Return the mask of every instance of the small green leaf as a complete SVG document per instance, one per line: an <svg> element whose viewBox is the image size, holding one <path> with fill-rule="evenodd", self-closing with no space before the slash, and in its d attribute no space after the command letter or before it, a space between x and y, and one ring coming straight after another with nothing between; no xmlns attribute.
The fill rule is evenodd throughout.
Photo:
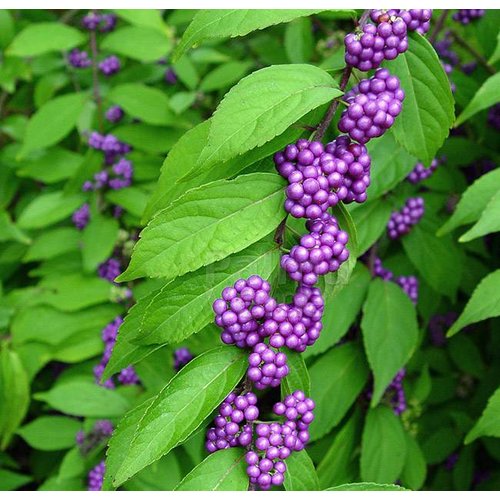
<svg viewBox="0 0 500 500"><path fill-rule="evenodd" d="M398 485L394 484L379 484L371 482L364 482L360 483L351 483L329 488L325 491L407 491L406 489Z"/></svg>
<svg viewBox="0 0 500 500"><path fill-rule="evenodd" d="M450 218L437 232L438 236L441 236L464 224L469 224L478 220L487 205L490 201L500 190L500 168L498 168L482 176L471 185L467 189L463 194L455 210Z"/></svg>
<svg viewBox="0 0 500 500"><path fill-rule="evenodd" d="M366 419L362 438L361 461L361 480L366 481L372 481L378 483L392 483L398 478L403 468L407 451L406 437L401 422L388 407L381 407L369 409Z"/></svg>
<svg viewBox="0 0 500 500"><path fill-rule="evenodd" d="M500 437L500 389L499 387L490 398L486 407L481 416L472 429L470 430L465 439L465 444L469 444L478 438L483 436Z"/></svg>
<svg viewBox="0 0 500 500"><path fill-rule="evenodd" d="M404 467L401 476L403 483L413 490L419 490L423 485L425 481L427 473L427 467L424 455L417 441L409 433L405 433L407 445L407 452Z"/></svg>
<svg viewBox="0 0 500 500"><path fill-rule="evenodd" d="M287 469L285 476L284 486L287 491L320 491L319 480L314 465L306 450L301 450L303 451L292 453L286 460Z"/></svg>
<svg viewBox="0 0 500 500"><path fill-rule="evenodd" d="M212 117L208 140L199 158L199 165L213 165L235 157L267 142L279 135L308 112L342 94L333 78L326 72L312 65L300 64L272 66L256 71L243 79L227 93Z"/></svg>
<svg viewBox="0 0 500 500"><path fill-rule="evenodd" d="M118 205L125 209L128 213L138 218L142 216L149 197L148 193L136 187L130 187L117 190L109 190L106 194L106 199L116 205Z"/></svg>
<svg viewBox="0 0 500 500"><path fill-rule="evenodd" d="M283 201L284 195L282 178L276 174L257 173L239 177L231 181L217 181L190 191L167 208L157 213L149 224L141 233L141 238L135 247L129 267L118 279L118 281L130 280L143 276L171 279L209 264L241 250L265 236L278 226L284 216ZM259 224L254 224L254 220L260 220Z"/></svg>
<svg viewBox="0 0 500 500"><path fill-rule="evenodd" d="M97 213L92 215L89 223L82 232L82 251L83 267L85 271L90 272L96 269L98 265L111 255L116 242L119 229L118 221L114 218L106 217L101 214Z"/></svg>
<svg viewBox="0 0 500 500"><path fill-rule="evenodd" d="M374 375L374 388L371 406L377 405L390 382L396 374L408 361L416 348L418 340L418 327L415 309L410 300L397 284L377 279L370 284L367 299L363 307L363 315L361 326L365 348L369 363Z"/></svg>
<svg viewBox="0 0 500 500"><path fill-rule="evenodd" d="M245 9L231 10L226 10L222 9L216 10L203 9L196 14L191 23L186 30L179 44L175 49L173 57L174 61L178 60L185 52L195 45L206 39L243 36L253 31L262 29L266 27L290 21L298 17L310 15L321 11L321 9L315 10L270 10L266 9L252 10Z"/></svg>
<svg viewBox="0 0 500 500"><path fill-rule="evenodd" d="M106 485L111 480L116 488L132 476L167 453L173 448L188 438L202 423L237 384L247 368L247 354L236 348L222 346L200 355L182 369L157 396L147 401L127 414L121 421L111 439L108 451Z"/></svg>
<svg viewBox="0 0 500 500"><path fill-rule="evenodd" d="M301 390L308 396L311 392L311 383L307 367L302 354L292 351L288 349L284 349L287 356L287 364L289 368L289 373L282 381L281 387L282 397L283 398L297 390Z"/></svg>
<svg viewBox="0 0 500 500"><path fill-rule="evenodd" d="M175 491L247 491L249 481L246 473L245 450L238 448L229 448L212 453L206 458L190 472L184 478L175 488Z"/></svg>
<svg viewBox="0 0 500 500"><path fill-rule="evenodd" d="M78 249L78 243L80 239L80 234L77 229L68 227L58 228L43 233L33 242L23 260L25 262L29 262L50 259L57 256L74 251Z"/></svg>
<svg viewBox="0 0 500 500"><path fill-rule="evenodd" d="M0 344L0 449L4 450L8 445L12 436L24 418L28 409L30 398L30 389L28 377L24 368L21 363L19 355L4 344Z"/></svg>
<svg viewBox="0 0 500 500"><path fill-rule="evenodd" d="M495 64L496 62L500 60L500 30L497 35L497 42L495 50L491 56L488 62L491 65Z"/></svg>
<svg viewBox="0 0 500 500"><path fill-rule="evenodd" d="M221 89L225 89L237 82L244 76L245 76L248 70L251 66L251 62L237 61L230 61L217 67L206 75L200 84L199 89L204 92L210 92Z"/></svg>
<svg viewBox="0 0 500 500"><path fill-rule="evenodd" d="M293 21L287 25L285 31L284 44L288 59L292 63L307 63L310 59L314 51L314 43L312 23L310 17L303 17Z"/></svg>
<svg viewBox="0 0 500 500"><path fill-rule="evenodd" d="M100 418L104 418L121 417L130 407L129 401L116 391L110 390L100 386L93 382L80 381L77 380L73 381L62 382L46 392L34 394L34 399L45 402L54 409L70 415Z"/></svg>
<svg viewBox="0 0 500 500"><path fill-rule="evenodd" d="M30 118L26 130L23 146L19 156L24 157L29 153L38 149L46 148L59 142L70 133L75 126L84 107L86 98L85 94L75 93L73 94L66 94L55 98L41 106L39 110Z"/></svg>
<svg viewBox="0 0 500 500"><path fill-rule="evenodd" d="M491 233L500 231L500 189L489 201L476 224L459 238L459 242L467 242Z"/></svg>
<svg viewBox="0 0 500 500"><path fill-rule="evenodd" d="M7 469L0 469L0 483L2 491L10 491L17 490L23 486L31 482L32 478L26 475L17 473Z"/></svg>
<svg viewBox="0 0 500 500"><path fill-rule="evenodd" d="M489 77L483 84L469 103L456 120L455 127L457 127L466 121L477 113L494 105L500 101L500 73L496 73L495 75Z"/></svg>
<svg viewBox="0 0 500 500"><path fill-rule="evenodd" d="M75 445L75 437L78 431L82 428L82 424L77 420L72 418L61 416L42 416L20 428L17 432L32 448L45 451L60 450L70 448Z"/></svg>
<svg viewBox="0 0 500 500"><path fill-rule="evenodd" d="M127 26L118 29L106 36L102 43L101 48L107 51L119 54L145 63L154 62L166 56L171 47L171 42L166 33L162 33L158 30L142 26Z"/></svg>
<svg viewBox="0 0 500 500"><path fill-rule="evenodd" d="M62 23L50 22L38 22L29 24L16 36L7 50L7 54L22 57L31 57L36 56L50 52L59 52L70 49L78 45L82 44L85 40L84 34L75 28Z"/></svg>
<svg viewBox="0 0 500 500"><path fill-rule="evenodd" d="M155 29L162 33L167 33L167 28L162 18L161 11L157 9L114 9L118 16L135 26Z"/></svg>
<svg viewBox="0 0 500 500"><path fill-rule="evenodd" d="M488 275L478 284L471 297L466 305L464 310L457 320L448 331L447 336L451 337L468 325L490 318L500 316L500 297L497 295L500 288L500 270L496 270Z"/></svg>
<svg viewBox="0 0 500 500"><path fill-rule="evenodd" d="M423 36L413 32L409 37L409 48L404 54L400 54L396 59L387 63L386 67L399 78L405 93L405 98L401 115L396 119L393 129L396 140L413 156L420 159L426 164L430 164L436 153L442 145L453 123L454 115L453 99L448 78L444 71L436 53L431 44Z"/></svg>
<svg viewBox="0 0 500 500"><path fill-rule="evenodd" d="M311 440L319 439L326 434L341 421L367 382L369 373L362 350L359 345L352 343L347 343L332 349L321 357L313 364L309 371L311 379L311 398L316 402L315 418L310 428Z"/></svg>
<svg viewBox="0 0 500 500"><path fill-rule="evenodd" d="M267 280L279 263L279 253L271 238L267 238L232 256L227 259L180 277L164 286L147 305L140 327L134 335L135 342L141 344L162 344L179 342L194 333L198 332L214 318L212 307L214 300L219 297L225 287L232 286L237 279L257 274Z"/></svg>
<svg viewBox="0 0 500 500"><path fill-rule="evenodd" d="M410 232L402 238L403 247L410 260L431 287L438 292L444 294L453 299L461 280L461 271L464 257L463 252L449 235L440 238L436 236L437 225L432 221L424 217Z"/></svg>
<svg viewBox="0 0 500 500"><path fill-rule="evenodd" d="M165 93L156 88L150 87L140 83L124 83L113 88L108 95L109 100L123 108L126 113L132 117L153 125L171 125L176 119L175 115L171 112L168 98Z"/></svg>

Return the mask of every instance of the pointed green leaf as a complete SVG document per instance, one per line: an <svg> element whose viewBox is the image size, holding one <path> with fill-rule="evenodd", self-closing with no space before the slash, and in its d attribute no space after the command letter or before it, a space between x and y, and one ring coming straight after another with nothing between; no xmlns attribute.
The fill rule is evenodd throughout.
<svg viewBox="0 0 500 500"><path fill-rule="evenodd" d="M491 233L500 231L500 189L489 201L476 224L459 238L459 242L467 242Z"/></svg>
<svg viewBox="0 0 500 500"><path fill-rule="evenodd" d="M397 480L404 466L407 449L405 433L400 420L390 408L382 406L368 410L362 437L361 462L361 480L366 481L372 481L378 483L391 483Z"/></svg>
<svg viewBox="0 0 500 500"><path fill-rule="evenodd" d="M500 73L496 73L495 75L491 76L486 80L460 115L456 121L455 126L456 127L463 123L480 111L488 108L500 102Z"/></svg>
<svg viewBox="0 0 500 500"><path fill-rule="evenodd" d="M32 448L47 451L58 450L70 448L75 445L75 436L82 426L81 422L76 419L62 416L42 416L32 421L28 424L20 428L17 432Z"/></svg>
<svg viewBox="0 0 500 500"><path fill-rule="evenodd" d="M257 10L241 9L234 10L224 9L215 10L203 9L196 14L191 23L186 30L179 44L176 48L173 55L174 61L178 60L185 52L195 45L206 39L244 36L252 31L259 30L274 25L290 21L296 18L313 14L321 11L321 9L313 10L301 10L297 9L293 10L279 10L261 9Z"/></svg>
<svg viewBox="0 0 500 500"><path fill-rule="evenodd" d="M365 348L369 363L374 375L374 388L371 406L377 405L387 387L399 369L405 365L413 353L418 341L418 328L415 308L410 300L397 284L377 279L370 284L367 298L363 308L363 315L361 326Z"/></svg>
<svg viewBox="0 0 500 500"><path fill-rule="evenodd" d="M283 179L277 174L256 173L238 177L231 181L217 181L190 191L167 208L157 213L149 224L141 233L141 238L134 249L129 267L116 281L123 281L145 276L171 279L209 264L241 250L265 236L276 228L284 216L283 202L284 198Z"/></svg>
<svg viewBox="0 0 500 500"><path fill-rule="evenodd" d="M158 395L127 414L119 424L109 444L107 464L107 481L111 480L116 488L135 474L167 453L173 448L188 438L202 423L237 384L247 369L247 353L232 347L222 346L200 355L182 369Z"/></svg>
<svg viewBox="0 0 500 500"><path fill-rule="evenodd" d="M426 164L430 163L448 135L454 119L454 108L453 99L448 78L432 45L423 36L413 32L409 37L409 47L407 51L385 65L392 73L397 75L405 92L405 98L401 115L395 121L393 130L396 140L413 156L420 159Z"/></svg>
<svg viewBox="0 0 500 500"><path fill-rule="evenodd" d="M405 434L407 445L407 453L405 462L401 477L403 484L414 490L419 490L423 485L425 481L427 472L427 467L424 455L416 439L408 433Z"/></svg>
<svg viewBox="0 0 500 500"><path fill-rule="evenodd" d="M402 487L395 484L380 484L369 482L364 482L360 483L351 483L329 488L325 491L408 491Z"/></svg>
<svg viewBox="0 0 500 500"><path fill-rule="evenodd" d="M256 71L243 79L227 93L212 117L208 141L199 158L200 165L213 165L235 157L267 142L279 135L308 112L342 94L333 78L323 70L312 65L300 64L272 66Z"/></svg>
<svg viewBox="0 0 500 500"><path fill-rule="evenodd" d="M246 473L245 450L238 448L231 448L218 451L210 455L185 476L183 480L176 486L175 491L247 491L249 481Z"/></svg>
<svg viewBox="0 0 500 500"><path fill-rule="evenodd" d="M117 220L113 218L107 217L99 213L92 214L92 215L89 223L82 232L82 251L83 267L85 271L90 272L96 269L98 265L110 256L115 245L119 229L119 225Z"/></svg>
<svg viewBox="0 0 500 500"><path fill-rule="evenodd" d="M476 439L483 436L500 437L500 389L499 387L490 398L486 407L481 416L472 429L470 430L465 439L465 444L469 444Z"/></svg>
<svg viewBox="0 0 500 500"><path fill-rule="evenodd" d="M316 402L315 418L310 428L311 440L319 439L326 434L341 421L361 391L368 379L369 373L361 347L353 343L347 343L332 349L321 357L313 364L309 371L311 379L311 398Z"/></svg>
<svg viewBox="0 0 500 500"><path fill-rule="evenodd" d="M468 325L493 317L500 316L500 298L497 291L500 290L500 270L496 270L488 275L478 284L471 297L466 305L464 310L457 320L448 331L447 336L452 336Z"/></svg>
<svg viewBox="0 0 500 500"><path fill-rule="evenodd" d="M286 460L287 469L285 476L284 486L287 491L320 491L319 480L314 465L306 450L301 450L303 451L292 453Z"/></svg>

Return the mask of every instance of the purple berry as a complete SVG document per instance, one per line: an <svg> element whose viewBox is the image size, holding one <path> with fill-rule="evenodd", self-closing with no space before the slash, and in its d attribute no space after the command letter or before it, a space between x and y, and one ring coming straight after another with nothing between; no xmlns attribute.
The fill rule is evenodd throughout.
<svg viewBox="0 0 500 500"><path fill-rule="evenodd" d="M464 25L466 25L475 20L483 17L485 13L485 9L459 9L453 16L453 20L454 20Z"/></svg>
<svg viewBox="0 0 500 500"><path fill-rule="evenodd" d="M416 184L430 177L438 167L440 163L438 159L433 159L429 167L427 169L421 162L417 163L414 168L407 177L408 181L413 184Z"/></svg>
<svg viewBox="0 0 500 500"><path fill-rule="evenodd" d="M255 345L249 357L249 367L247 371L247 376L254 384L256 388L261 390L270 387L276 387L280 385L281 381L289 372L286 355L277 351L263 343Z"/></svg>
<svg viewBox="0 0 500 500"><path fill-rule="evenodd" d="M72 218L73 223L77 229L82 230L86 227L89 222L90 218L90 208L88 203L86 203L83 205L73 213Z"/></svg>
<svg viewBox="0 0 500 500"><path fill-rule="evenodd" d="M446 344L446 332L451 325L455 322L458 316L456 312L452 311L444 314L437 314L432 317L429 321L428 327L430 335L431 342L434 346L441 347Z"/></svg>
<svg viewBox="0 0 500 500"><path fill-rule="evenodd" d="M92 62L88 55L86 51L81 51L75 48L70 51L67 57L68 62L72 67L81 69L82 68L86 68L91 66Z"/></svg>
<svg viewBox="0 0 500 500"><path fill-rule="evenodd" d="M182 347L174 351L174 371L178 371L192 360L194 356L187 347Z"/></svg>
<svg viewBox="0 0 500 500"><path fill-rule="evenodd" d="M411 228L419 222L424 214L424 200L420 197L416 197L414 198L408 198L402 210L392 212L391 216L387 225L387 231L389 238L395 240L410 232Z"/></svg>
<svg viewBox="0 0 500 500"><path fill-rule="evenodd" d="M105 471L106 469L104 460L102 461L89 471L88 476L88 491L101 491L103 483Z"/></svg>
<svg viewBox="0 0 500 500"><path fill-rule="evenodd" d="M98 66L101 72L106 76L110 76L117 73L120 69L121 65L120 64L120 60L116 56L112 55L100 61Z"/></svg>
<svg viewBox="0 0 500 500"><path fill-rule="evenodd" d="M116 277L121 274L121 266L119 261L115 258L109 258L109 259L100 264L98 268L98 275L102 278L112 283L113 283Z"/></svg>
<svg viewBox="0 0 500 500"><path fill-rule="evenodd" d="M114 123L118 122L123 118L124 114L123 109L119 106L112 106L106 111L105 116L106 118L109 122Z"/></svg>

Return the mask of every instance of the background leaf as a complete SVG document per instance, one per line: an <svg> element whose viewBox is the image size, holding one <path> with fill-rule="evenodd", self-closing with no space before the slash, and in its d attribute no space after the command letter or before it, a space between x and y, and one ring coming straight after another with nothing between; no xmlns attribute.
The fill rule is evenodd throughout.
<svg viewBox="0 0 500 500"><path fill-rule="evenodd" d="M286 460L287 470L285 476L284 486L287 491L319 491L319 482L314 465L306 450L301 450L303 451L292 453Z"/></svg>

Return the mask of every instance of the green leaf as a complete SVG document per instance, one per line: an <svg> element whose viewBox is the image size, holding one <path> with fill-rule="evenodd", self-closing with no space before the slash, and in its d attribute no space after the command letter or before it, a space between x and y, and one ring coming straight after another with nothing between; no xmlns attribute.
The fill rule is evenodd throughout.
<svg viewBox="0 0 500 500"><path fill-rule="evenodd" d="M78 244L80 237L79 231L74 228L65 227L63 228L57 228L43 233L33 242L23 260L25 262L29 262L50 259L59 255L74 251L78 248Z"/></svg>
<svg viewBox="0 0 500 500"><path fill-rule="evenodd" d="M284 131L308 112L341 95L336 83L328 73L312 65L300 64L272 66L259 70L244 78L228 92L213 115L208 140L199 158L199 165L213 165L237 156L269 141Z"/></svg>
<svg viewBox="0 0 500 500"><path fill-rule="evenodd" d="M317 440L326 434L341 421L367 382L369 373L362 350L359 345L352 343L346 343L331 350L319 358L317 362L313 364L309 371L311 379L311 398L316 402L315 418L310 428L311 440Z"/></svg>
<svg viewBox="0 0 500 500"><path fill-rule="evenodd" d="M361 421L359 408L353 414L332 440L331 445L322 458L317 468L317 472L319 479L321 489L340 484L350 480L349 468L353 459L358 442L361 430Z"/></svg>
<svg viewBox="0 0 500 500"><path fill-rule="evenodd" d="M418 340L418 328L415 308L410 300L397 284L377 279L370 284L366 301L363 307L363 315L361 326L365 348L369 363L374 375L374 389L371 403L372 407L378 404L385 390L398 371L403 367L410 358L416 348Z"/></svg>
<svg viewBox="0 0 500 500"><path fill-rule="evenodd" d="M165 93L156 88L150 87L140 83L124 83L113 88L108 96L109 100L124 109L127 114L144 122L155 125L168 125L173 123L176 119L170 108L168 98Z"/></svg>
<svg viewBox="0 0 500 500"><path fill-rule="evenodd" d="M7 9L2 9L0 12L0 48L4 49L12 39L14 37L15 31L14 20L11 13Z"/></svg>
<svg viewBox="0 0 500 500"><path fill-rule="evenodd" d="M106 193L106 199L115 204L120 206L133 216L140 218L143 213L149 198L148 194L140 189L135 187L130 187L117 190L111 190Z"/></svg>
<svg viewBox="0 0 500 500"><path fill-rule="evenodd" d="M266 9L252 10L247 9L229 10L220 9L216 10L203 9L197 13L184 33L182 38L175 50L173 56L174 61L178 60L185 52L202 41L208 39L243 36L253 31L258 30L274 25L290 21L296 18L313 14L321 11L321 9L315 10L270 10Z"/></svg>
<svg viewBox="0 0 500 500"><path fill-rule="evenodd" d="M324 352L337 343L347 332L349 328L354 322L364 302L371 278L367 268L363 264L359 263L356 267L351 276L349 283L333 296L325 298L325 305L324 314L322 319L323 325L323 330L318 340L311 346L307 348L303 355L306 359Z"/></svg>
<svg viewBox="0 0 500 500"><path fill-rule="evenodd" d="M314 465L306 450L292 453L286 460L287 470L285 476L284 486L287 491L320 491L319 480Z"/></svg>
<svg viewBox="0 0 500 500"><path fill-rule="evenodd" d="M305 17L293 21L287 25L285 31L284 44L288 59L292 63L307 63L310 59L314 51L314 43L312 23L310 17Z"/></svg>
<svg viewBox="0 0 500 500"><path fill-rule="evenodd" d="M94 382L78 380L61 382L46 392L34 394L34 399L45 402L54 409L70 415L98 418L104 418L121 417L130 407L129 401L116 391L110 390L98 385Z"/></svg>
<svg viewBox="0 0 500 500"><path fill-rule="evenodd" d="M50 52L59 52L68 50L78 45L82 44L85 40L84 34L75 28L62 23L50 22L38 22L29 24L17 35L8 48L6 52L10 55L22 57L31 57L36 56Z"/></svg>
<svg viewBox="0 0 500 500"><path fill-rule="evenodd" d="M481 416L472 429L470 430L465 439L465 444L469 444L478 438L483 436L500 437L500 389L499 387L490 398L486 407Z"/></svg>
<svg viewBox="0 0 500 500"><path fill-rule="evenodd" d="M165 33L160 33L158 29L153 29L142 26L126 26L118 29L106 36L101 45L101 49L131 58L146 63L155 62L165 56L171 48L171 41Z"/></svg>
<svg viewBox="0 0 500 500"><path fill-rule="evenodd" d="M491 65L495 64L496 62L500 60L500 30L497 35L497 42L495 50L491 56L488 62Z"/></svg>
<svg viewBox="0 0 500 500"><path fill-rule="evenodd" d="M393 410L382 406L368 410L362 437L361 462L361 479L364 481L380 483L392 483L398 478L403 468L407 451L406 437L400 419L394 415Z"/></svg>
<svg viewBox="0 0 500 500"><path fill-rule="evenodd" d="M155 29L162 33L166 33L167 29L161 15L161 11L156 9L114 9L117 15L131 24L137 26Z"/></svg>
<svg viewBox="0 0 500 500"><path fill-rule="evenodd" d="M248 70L253 65L249 62L239 61L230 61L217 67L206 75L200 84L199 89L204 92L210 92L221 89L225 89L237 82L244 76L245 76Z"/></svg>
<svg viewBox="0 0 500 500"><path fill-rule="evenodd" d="M10 214L5 211L0 210L0 242L11 241L16 241L25 244L31 244L31 239L13 223L11 219Z"/></svg>
<svg viewBox="0 0 500 500"><path fill-rule="evenodd" d="M114 486L118 487L129 478L164 455L192 434L236 385L244 374L247 366L247 354L238 349L223 346L200 355L182 369L157 396L131 411L123 418L110 441L107 462L107 483L110 479Z"/></svg>
<svg viewBox="0 0 500 500"><path fill-rule="evenodd" d="M6 344L0 344L0 449L4 450L8 445L12 436L24 418L29 406L30 398L30 389L28 377L25 370L22 365L19 355L14 351L8 348Z"/></svg>
<svg viewBox="0 0 500 500"><path fill-rule="evenodd" d="M183 476L183 471L175 453L171 452L159 460L144 469L132 479L126 482L123 486L123 490L134 491L169 491L173 490Z"/></svg>
<svg viewBox="0 0 500 500"><path fill-rule="evenodd" d="M473 183L463 194L455 210L450 218L437 232L438 236L443 235L462 225L471 223L477 221L488 204L491 200L500 190L500 168L498 168L482 176Z"/></svg>
<svg viewBox="0 0 500 500"><path fill-rule="evenodd" d="M72 418L61 416L42 416L20 428L17 432L32 448L45 451L60 450L70 448L75 445L75 437L77 433L81 428L81 422Z"/></svg>
<svg viewBox="0 0 500 500"><path fill-rule="evenodd" d="M500 297L497 295L500 288L500 270L496 270L488 275L478 284L471 297L466 305L464 310L457 320L448 331L447 336L451 337L468 325L490 318L500 316Z"/></svg>
<svg viewBox="0 0 500 500"><path fill-rule="evenodd" d="M485 235L488 234L500 231L500 189L489 201L476 224L459 238L459 242L467 242Z"/></svg>
<svg viewBox="0 0 500 500"><path fill-rule="evenodd" d="M440 238L436 236L437 225L432 221L424 217L417 225L412 228L411 232L402 238L403 247L410 260L431 287L438 292L444 294L453 299L460 283L463 258L463 252L449 235Z"/></svg>
<svg viewBox="0 0 500 500"><path fill-rule="evenodd" d="M147 305L139 329L135 332L133 337L138 344L160 344L180 342L194 333L198 332L214 318L212 307L214 300L219 297L225 287L232 286L237 279L257 274L267 280L279 263L279 252L270 237L236 254L227 259L180 277L164 286Z"/></svg>
<svg viewBox="0 0 500 500"><path fill-rule="evenodd" d="M246 472L246 464L244 459L245 451L240 448L229 448L212 453L206 458L190 472L184 478L175 488L175 491L247 491L249 481Z"/></svg>
<svg viewBox="0 0 500 500"><path fill-rule="evenodd" d="M379 239L386 229L387 223L390 217L392 209L391 203L388 200L381 198L366 202L350 210L357 231L358 239L358 252L360 256L364 253Z"/></svg>
<svg viewBox="0 0 500 500"><path fill-rule="evenodd" d="M65 197L61 191L42 194L33 199L24 209L21 213L18 219L18 226L24 229L37 229L46 227L67 217L82 204L85 198L81 194L66 196Z"/></svg>
<svg viewBox="0 0 500 500"><path fill-rule="evenodd" d="M167 208L157 213L149 224L141 233L141 238L135 247L129 267L118 279L118 281L131 280L141 276L160 277L171 279L216 261L241 250L265 236L275 229L284 217L283 200L284 196L283 181L279 175L273 174L256 173L243 176L231 181L217 181L190 191ZM259 224L254 224L254 220L259 220Z"/></svg>
<svg viewBox="0 0 500 500"><path fill-rule="evenodd" d="M117 220L113 218L107 217L99 213L92 214L92 215L89 223L82 232L82 251L83 267L85 271L90 272L96 269L98 265L111 255L117 239L119 229L119 225Z"/></svg>
<svg viewBox="0 0 500 500"><path fill-rule="evenodd" d="M169 128L140 123L133 123L131 124L123 125L113 130L113 134L119 139L133 146L137 150L153 154L164 153L170 150L182 133L182 132L176 129Z"/></svg>
<svg viewBox="0 0 500 500"><path fill-rule="evenodd" d="M454 112L453 99L448 78L443 69L438 57L431 44L423 36L413 32L409 37L409 48L404 54L400 54L396 59L387 63L386 67L399 78L405 93L405 98L401 115L395 121L393 130L396 140L413 156L420 159L426 164L430 164L436 153L442 145L454 120Z"/></svg>
<svg viewBox="0 0 500 500"><path fill-rule="evenodd" d="M32 481L32 478L29 476L17 473L7 469L0 469L0 487L2 491L11 491L16 490Z"/></svg>
<svg viewBox="0 0 500 500"><path fill-rule="evenodd" d="M19 155L21 158L33 151L51 146L59 142L70 133L76 124L80 114L83 110L86 98L84 94L76 93L59 96L44 104L30 119L27 126L23 146Z"/></svg>
<svg viewBox="0 0 500 500"><path fill-rule="evenodd" d="M500 73L496 73L495 75L489 77L483 84L463 111L456 120L455 127L457 127L469 119L477 113L494 105L500 101Z"/></svg>
<svg viewBox="0 0 500 500"><path fill-rule="evenodd" d="M405 433L407 448L406 460L401 475L401 479L403 483L413 490L419 490L423 485L426 479L427 469L425 458L417 441L409 433Z"/></svg>
<svg viewBox="0 0 500 500"><path fill-rule="evenodd" d="M371 482L364 482L360 483L351 483L329 488L325 491L408 491L402 487L395 484L379 484Z"/></svg>
<svg viewBox="0 0 500 500"><path fill-rule="evenodd" d="M282 380L281 387L282 399L296 390L301 390L308 396L311 392L311 385L309 373L302 354L290 350L285 348L284 351L287 357L287 364L289 368L289 374Z"/></svg>

